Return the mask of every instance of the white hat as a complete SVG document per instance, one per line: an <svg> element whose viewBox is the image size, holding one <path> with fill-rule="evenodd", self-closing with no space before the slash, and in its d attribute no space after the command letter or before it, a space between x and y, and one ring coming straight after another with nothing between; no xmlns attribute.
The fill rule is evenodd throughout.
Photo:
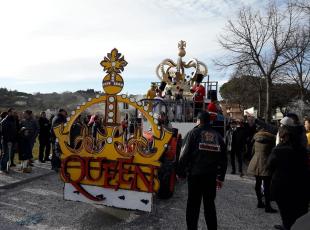
<svg viewBox="0 0 310 230"><path fill-rule="evenodd" d="M292 119L288 117L283 117L285 118L281 119L280 123L281 125L290 126L294 126L294 123L293 119Z"/></svg>

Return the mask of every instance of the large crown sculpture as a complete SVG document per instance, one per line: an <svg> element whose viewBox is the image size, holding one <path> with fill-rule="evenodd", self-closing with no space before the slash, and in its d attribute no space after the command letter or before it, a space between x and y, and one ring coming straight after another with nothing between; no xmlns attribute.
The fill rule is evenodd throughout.
<svg viewBox="0 0 310 230"><path fill-rule="evenodd" d="M135 207L135 205L124 203L120 197L116 202L111 197L116 194L111 192L116 191L129 196L128 191L132 192L147 193L142 200L150 199L150 195L159 188L159 182L157 176L157 170L160 165L159 159L164 152L172 136L171 132L161 127L148 104L144 104L138 101L133 97L129 97L125 94L117 95L122 90L124 83L121 74L127 64L123 56L119 53L117 49L113 49L100 63L107 73L104 77L102 83L104 94L98 95L79 106L73 111L65 124L55 127L54 131L59 143L62 153L61 158L62 164L61 173L61 177L65 184L65 198L72 200L78 200L85 201L86 198L91 201L100 203L111 206L144 210L149 211L149 206L146 208ZM118 103L124 103L136 108L151 125L153 137L152 147L152 151L147 151L150 143L141 133L136 134L128 139L121 131L120 116ZM96 142L93 137L87 134L85 129L82 130L80 136L76 137L74 147L69 143L71 129L75 121L86 109L95 104L104 104L105 108L104 124L103 131L97 133Z"/></svg>
<svg viewBox="0 0 310 230"><path fill-rule="evenodd" d="M208 75L208 70L206 65L202 62L194 58L188 61L189 62L184 62L182 58L187 54L185 50L186 46L186 42L181 40L178 44L178 48L179 50L178 55L178 59L176 63L171 59L165 59L157 66L156 71L157 76L160 80L166 82L168 85L173 86L171 85L177 86L185 90L185 91L189 91L189 89L193 81L195 81L198 73L204 76ZM186 74L186 70L191 73Z"/></svg>

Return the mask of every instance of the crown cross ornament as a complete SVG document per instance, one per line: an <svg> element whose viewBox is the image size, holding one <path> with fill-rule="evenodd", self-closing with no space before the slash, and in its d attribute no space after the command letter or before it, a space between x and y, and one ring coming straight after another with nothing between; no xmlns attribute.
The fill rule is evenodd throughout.
<svg viewBox="0 0 310 230"><path fill-rule="evenodd" d="M108 72L109 73L116 72L114 73L119 73L123 71L125 66L128 64L125 60L121 53L120 54L116 48L114 48L111 52L106 55L108 56L103 59L100 64L104 67L104 71Z"/></svg>
<svg viewBox="0 0 310 230"><path fill-rule="evenodd" d="M124 86L124 82L121 73L127 64L123 56L117 49L113 49L100 63L106 73L103 79L102 83L104 94L97 96L78 106L75 111L72 111L71 116L67 118L67 122L54 128L55 133L61 150L61 179L65 182L64 191L64 195L65 199L105 205L122 208L143 210L144 211L151 211L153 192L157 191L159 187L158 170L160 163L159 159L166 149L172 136L172 132L159 126L157 118L150 110L148 105L136 100L136 98L125 95L118 95ZM119 103L124 103L139 111L139 113L150 123L152 130L153 140L150 144L147 139L143 136L143 127L132 136L128 137L126 132L122 132L122 127L120 121ZM81 114L90 107L97 104L105 104L104 119L102 130L97 132L96 138L89 134L87 127L82 128L80 135L75 138L74 143L69 142L72 138L71 133L71 129ZM117 199L117 197L125 197L125 199ZM152 151L148 151L151 146ZM141 200L149 202L141 202Z"/></svg>
<svg viewBox="0 0 310 230"><path fill-rule="evenodd" d="M103 58L105 59L100 63L101 65L107 73L103 80L103 90L108 94L116 94L118 93L122 90L124 83L121 75L119 75L124 69L124 67L128 64L125 60L121 53L120 54L116 48L114 48L111 52L106 55L108 56Z"/></svg>

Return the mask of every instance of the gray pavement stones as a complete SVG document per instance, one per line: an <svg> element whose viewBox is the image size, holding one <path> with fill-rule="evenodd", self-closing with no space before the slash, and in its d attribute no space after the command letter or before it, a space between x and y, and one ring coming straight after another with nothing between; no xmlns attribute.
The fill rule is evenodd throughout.
<svg viewBox="0 0 310 230"><path fill-rule="evenodd" d="M178 183L173 197L166 200L155 199L152 213L147 213L135 211L124 211L116 210L112 208L98 207L86 203L67 201L63 200L63 182L60 181L59 175L53 174L5 190L0 196L0 229L11 230L15 229L70 230L115 229L119 230L144 229L182 230L186 228L185 214L187 194L187 185L185 180ZM249 178L241 178L237 175L232 175L228 174L223 189L218 192L216 202L218 217L219 230L270 230L274 224L280 224L280 219L279 214L267 214L262 210L256 208L256 200L254 188L254 181ZM203 207L201 207L201 212L199 222L199 229L207 230L203 216ZM276 204L272 205L276 208Z"/></svg>
<svg viewBox="0 0 310 230"><path fill-rule="evenodd" d="M254 188L255 181L246 177L242 178L238 175L233 175L227 174L224 186L217 194L216 203L218 218L218 230L269 230L273 229L273 225L281 223L280 218L278 213L274 214L268 214L264 212L264 210L256 208L256 198ZM185 181L178 184L174 196L168 200L156 200L153 212L149 214L143 214L131 222L129 223L119 223L119 225L111 227L111 229L144 229L151 230L155 229L180 230L186 229L185 215L187 195L187 185ZM203 207L201 209L199 223L199 229L207 230L207 228L204 220ZM275 204L272 205L276 208Z"/></svg>
<svg viewBox="0 0 310 230"><path fill-rule="evenodd" d="M31 181L47 175L55 174L55 172L51 170L50 162L42 163L40 163L37 161L34 162L34 167L32 167L32 172L30 173L23 173L20 169L20 165L15 166L17 167L12 167L10 168L10 172L7 174L4 173L0 174L0 193L4 191L5 189L12 188L19 185L30 182Z"/></svg>

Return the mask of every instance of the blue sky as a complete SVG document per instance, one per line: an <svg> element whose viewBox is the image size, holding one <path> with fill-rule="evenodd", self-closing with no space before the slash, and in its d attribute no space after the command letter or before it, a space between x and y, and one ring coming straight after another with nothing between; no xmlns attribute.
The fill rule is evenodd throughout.
<svg viewBox="0 0 310 230"><path fill-rule="evenodd" d="M212 63L212 59L222 56L222 52L217 42L217 38L222 31L228 19L233 18L237 10L244 5L250 5L255 8L262 9L267 5L268 0L143 0L26 0L12 0L8 1L0 0L1 4L0 13L0 86L27 92L59 92L93 88L101 91L101 81L104 73L99 63L108 52L115 47L124 54L128 64L122 75L125 81L124 92L139 94L145 93L151 81L158 81L154 70L160 61L166 58L177 59L177 44L179 40L185 40L187 44L185 61L191 58L197 58L207 64L211 78L222 83L227 80L228 74L215 69Z"/></svg>

